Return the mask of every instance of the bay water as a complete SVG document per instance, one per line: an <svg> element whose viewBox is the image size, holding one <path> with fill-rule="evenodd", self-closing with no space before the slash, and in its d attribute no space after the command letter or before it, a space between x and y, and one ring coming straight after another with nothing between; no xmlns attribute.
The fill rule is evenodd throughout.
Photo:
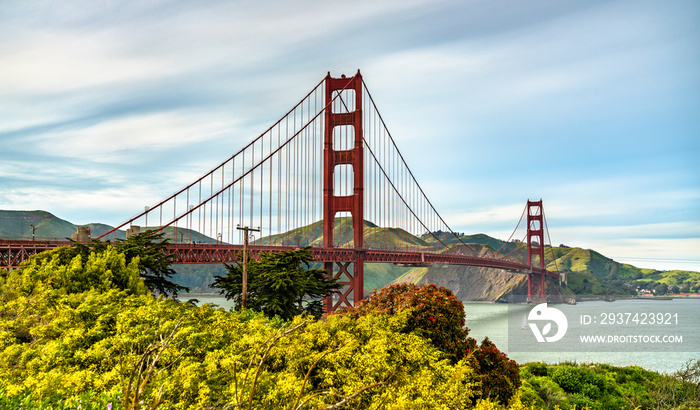
<svg viewBox="0 0 700 410"><path fill-rule="evenodd" d="M692 317L692 320L680 320L672 327L675 334L683 335L683 346L674 345L670 348L660 345L653 346L625 345L620 345L613 351L599 351L601 346L592 344L589 351L535 351L509 351L509 332L513 332L513 316L518 320L517 334L510 334L511 342L516 338L532 337L530 330L520 330L520 322L534 306L525 304L465 303L466 323L470 330L469 335L479 342L486 336L512 359L519 363L542 361L551 365L567 361L581 363L606 363L618 366L636 366L663 373L672 373L682 368L688 360L700 360L700 323L697 319L700 308L700 299L647 300L631 299L612 302L596 301L580 303L576 306L562 305L549 305L558 308L571 316L568 312L578 307L587 312L625 311L630 312L678 312L684 318ZM576 322L570 323L569 332L574 332L578 329L585 328L600 332L601 327L583 326ZM638 333L645 333L650 327L637 326ZM620 328L618 324L611 327ZM600 322L601 317L597 315Z"/></svg>

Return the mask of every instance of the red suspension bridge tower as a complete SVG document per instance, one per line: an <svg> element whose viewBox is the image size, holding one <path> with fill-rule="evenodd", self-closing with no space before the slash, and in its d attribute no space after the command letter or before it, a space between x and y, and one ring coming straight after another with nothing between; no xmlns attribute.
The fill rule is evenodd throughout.
<svg viewBox="0 0 700 410"><path fill-rule="evenodd" d="M546 301L545 288L544 230L543 223L543 213L542 200L536 201L532 201L528 200L526 208L527 216L527 263L531 268L539 263L540 272L538 273L531 270L528 275L528 290L527 301L539 303Z"/></svg>
<svg viewBox="0 0 700 410"><path fill-rule="evenodd" d="M353 262L325 262L324 266L330 277L345 279L345 291L340 295L336 305L331 298L326 298L325 303L326 311L332 311L342 304L350 304L349 298L359 302L363 297L364 275L363 231L364 211L364 177L362 111L362 77L359 70L355 76L348 78L344 75L339 78L332 78L329 72L325 79L325 117L323 163L323 242L325 248L334 248L334 228L335 218L338 213L350 213L355 253ZM349 195L336 195L334 174L337 166L347 165L351 168L353 184ZM333 141L342 138L343 134L352 136L354 140L351 149L338 149L343 145ZM333 107L334 94L339 94L346 112L334 112ZM348 127L352 130L348 133L336 132L341 127ZM344 100L354 102L353 107L348 107Z"/></svg>

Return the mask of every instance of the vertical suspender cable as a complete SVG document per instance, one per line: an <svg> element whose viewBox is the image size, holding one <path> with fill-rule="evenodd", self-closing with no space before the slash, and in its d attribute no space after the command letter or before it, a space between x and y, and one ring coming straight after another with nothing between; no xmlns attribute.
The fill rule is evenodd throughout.
<svg viewBox="0 0 700 410"><path fill-rule="evenodd" d="M278 153L277 157L278 159L278 167L277 190L277 234L280 235L281 233L281 221L282 217L281 204L282 191L281 193L282 179L282 153ZM280 135L281 137L281 125L278 126L277 141L277 145L280 146L281 142Z"/></svg>
<svg viewBox="0 0 700 410"><path fill-rule="evenodd" d="M239 185L239 219L238 223L240 226L244 226L243 219L243 212L244 196L244 192L245 178L242 178ZM241 175L245 174L245 150L242 154L241 167ZM243 231L239 230L239 244L242 243L241 236Z"/></svg>
<svg viewBox="0 0 700 410"><path fill-rule="evenodd" d="M273 182L272 184L274 161L270 160L269 180L269 184L268 188L269 192L268 213L268 239L271 239L272 235L272 212ZM273 133L274 132L270 131L269 140L269 149L270 153L273 151L272 146L272 141ZM269 240L267 244L272 245Z"/></svg>
<svg viewBox="0 0 700 410"><path fill-rule="evenodd" d="M290 174L289 158L290 152L289 154L290 149L289 144L286 148L286 155L285 168L286 180L287 182L285 186L285 192L286 202L285 209L286 213L285 222L285 232L289 232L289 206ZM289 139L289 125L287 119L286 124L286 132L285 139Z"/></svg>
<svg viewBox="0 0 700 410"><path fill-rule="evenodd" d="M259 215L259 223L258 227L260 230L260 236L262 239L263 233L263 203L264 191L263 184L265 168L264 166L260 168L260 189L259 194L260 198ZM265 158L264 151L264 139L261 140L260 155L260 160L262 163L264 156Z"/></svg>
<svg viewBox="0 0 700 410"><path fill-rule="evenodd" d="M249 222L248 226L252 228L253 226L253 189L255 178L255 170L254 166L255 154L255 145L252 146L251 161L250 186L249 209Z"/></svg>

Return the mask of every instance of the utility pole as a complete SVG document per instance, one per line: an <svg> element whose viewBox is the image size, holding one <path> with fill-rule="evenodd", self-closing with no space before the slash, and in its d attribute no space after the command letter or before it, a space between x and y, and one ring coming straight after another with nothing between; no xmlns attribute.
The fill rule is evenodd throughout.
<svg viewBox="0 0 700 410"><path fill-rule="evenodd" d="M247 285L248 277L247 273L248 261L248 246L249 232L260 232L260 228L254 229L247 226L241 228L239 224L237 227L238 230L244 230L243 258L242 269L242 303L241 301L242 308L246 308L247 304Z"/></svg>

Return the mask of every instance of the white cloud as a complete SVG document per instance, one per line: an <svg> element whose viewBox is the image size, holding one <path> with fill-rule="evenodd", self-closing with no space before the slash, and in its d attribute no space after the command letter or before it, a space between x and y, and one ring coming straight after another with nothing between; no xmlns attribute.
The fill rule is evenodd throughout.
<svg viewBox="0 0 700 410"><path fill-rule="evenodd" d="M87 36L83 33L53 32L38 31L31 36L31 40L26 40L13 44L4 44L4 58L0 60L0 75L4 79L0 84L0 93L8 95L39 94L51 94L93 87L99 85L135 82L166 75L176 66L169 65L165 62L144 56L138 59L116 54L109 46L112 42L99 35L91 35Z"/></svg>
<svg viewBox="0 0 700 410"><path fill-rule="evenodd" d="M77 189L60 189L44 188L40 189L26 188L3 193L3 209L10 210L46 210L61 218L77 224L98 222L114 225L121 222L143 209L144 204L152 204L161 199L151 186L145 185L131 184L127 190L114 188L89 190Z"/></svg>
<svg viewBox="0 0 700 410"><path fill-rule="evenodd" d="M128 162L142 161L144 153L164 150L183 145L202 143L232 132L236 126L234 121L224 122L218 117L213 117L175 112L166 112L144 115L136 115L128 117L112 119L79 129L62 131L42 136L36 144L34 149L48 154L72 158L84 158L97 162Z"/></svg>
<svg viewBox="0 0 700 410"><path fill-rule="evenodd" d="M616 238L612 241L599 240L591 242L591 248L619 262L627 263L634 266L660 270L688 270L700 272L700 237L688 238Z"/></svg>

